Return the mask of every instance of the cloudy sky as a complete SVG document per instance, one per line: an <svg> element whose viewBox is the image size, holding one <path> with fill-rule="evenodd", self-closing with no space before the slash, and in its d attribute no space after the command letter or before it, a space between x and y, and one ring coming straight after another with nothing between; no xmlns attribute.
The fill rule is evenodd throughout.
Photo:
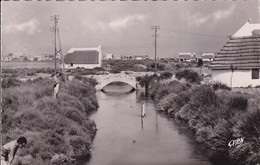
<svg viewBox="0 0 260 165"><path fill-rule="evenodd" d="M216 52L224 45L228 38L226 37L233 35L250 17L252 22L260 22L259 11L259 1L250 0L246 1L174 1L129 1L125 2L115 1L93 1L31 2L21 1L17 2L2 1L2 55L24 51L28 51L30 55L53 54L52 34L49 28L53 26L53 21L50 21L50 16L55 15L59 15L59 24L62 49L64 54L72 47L96 47L101 44L103 53L109 53L126 55L147 54L154 58L154 48L152 35L154 32L151 28L152 24L160 26L158 41L157 53L159 57L172 57L177 56L179 52Z"/></svg>

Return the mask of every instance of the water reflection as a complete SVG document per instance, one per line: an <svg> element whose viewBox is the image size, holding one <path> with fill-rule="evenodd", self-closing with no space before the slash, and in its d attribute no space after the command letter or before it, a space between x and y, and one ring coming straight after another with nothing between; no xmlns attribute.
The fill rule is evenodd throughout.
<svg viewBox="0 0 260 165"><path fill-rule="evenodd" d="M113 82L109 84L102 89L102 92L107 93L109 95L117 95L131 93L135 91L135 88L131 86L130 85L123 82Z"/></svg>
<svg viewBox="0 0 260 165"><path fill-rule="evenodd" d="M86 165L160 165L172 164L177 165L215 165L215 160L211 160L210 151L196 143L192 134L183 123L178 123L173 119L168 117L164 114L156 111L152 100L144 99L143 95L139 93L122 94L118 91L123 90L122 86L116 87L114 86L106 88L116 89L118 94L110 94L99 92L97 94L100 107L96 113L91 116L91 117L96 123L99 129L93 143L95 148L94 149L90 160ZM141 115L141 101L145 102L146 115L142 119ZM225 165L225 162L220 163Z"/></svg>

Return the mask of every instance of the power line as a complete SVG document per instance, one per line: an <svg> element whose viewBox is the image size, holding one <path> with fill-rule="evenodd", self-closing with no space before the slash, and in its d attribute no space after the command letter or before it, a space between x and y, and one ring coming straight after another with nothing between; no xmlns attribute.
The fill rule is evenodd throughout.
<svg viewBox="0 0 260 165"><path fill-rule="evenodd" d="M64 76L65 82L66 80L66 76L65 72L64 59L62 53L61 44L60 40L59 29L58 25L59 15L55 15L50 17L51 21L54 21L54 25L51 29L52 34L54 38L53 42L54 44L54 50L55 66L55 73L56 75L57 67L57 63L56 58L57 60L57 55L60 55L61 60L62 64L62 71ZM58 39L58 44L59 46L57 50L57 37Z"/></svg>
<svg viewBox="0 0 260 165"><path fill-rule="evenodd" d="M154 58L155 62L155 71L157 71L157 65L156 61L157 57L157 37L160 35L157 34L157 30L161 29L160 28L160 26L151 26L151 29L154 30L155 30L155 34L152 36L156 39L154 40L155 54L155 60Z"/></svg>

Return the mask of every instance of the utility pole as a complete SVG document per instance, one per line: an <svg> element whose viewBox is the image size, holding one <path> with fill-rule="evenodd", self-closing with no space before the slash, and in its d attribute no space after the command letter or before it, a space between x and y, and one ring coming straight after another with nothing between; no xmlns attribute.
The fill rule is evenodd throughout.
<svg viewBox="0 0 260 165"><path fill-rule="evenodd" d="M160 35L157 34L157 30L161 29L160 28L160 26L151 26L151 29L154 30L155 30L155 34L153 35L151 35L155 38L154 42L155 52L155 60L154 58L155 62L155 73L157 70L157 61L156 63L157 57L157 37Z"/></svg>
<svg viewBox="0 0 260 165"><path fill-rule="evenodd" d="M65 70L64 61L62 53L60 38L59 33L59 29L58 25L59 15L55 15L50 17L51 21L54 21L54 26L50 29L53 35L54 39L53 40L54 46L54 50L55 66L55 75L57 71L57 63L56 58L57 60L57 55L60 55L62 64L62 74L63 72L65 83L66 81L66 77ZM57 50L57 37L58 39L59 48Z"/></svg>

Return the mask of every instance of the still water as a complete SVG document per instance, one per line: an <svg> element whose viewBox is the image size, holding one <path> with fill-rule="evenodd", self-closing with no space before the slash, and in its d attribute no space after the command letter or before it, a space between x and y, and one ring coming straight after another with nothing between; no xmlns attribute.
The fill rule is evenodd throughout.
<svg viewBox="0 0 260 165"><path fill-rule="evenodd" d="M148 100L140 97L140 93L135 92L126 94L118 93L121 90L127 90L128 86L107 86L105 91L110 90L114 93L108 93L98 92L97 95L100 107L96 113L91 116L91 119L96 122L98 129L97 134L94 140L93 145L92 157L86 165L222 165L229 164L221 158L217 157L213 153L196 143L190 132L183 123L179 123L163 114L156 111L152 100ZM145 102L145 109L146 115L142 120L141 116L141 101Z"/></svg>

